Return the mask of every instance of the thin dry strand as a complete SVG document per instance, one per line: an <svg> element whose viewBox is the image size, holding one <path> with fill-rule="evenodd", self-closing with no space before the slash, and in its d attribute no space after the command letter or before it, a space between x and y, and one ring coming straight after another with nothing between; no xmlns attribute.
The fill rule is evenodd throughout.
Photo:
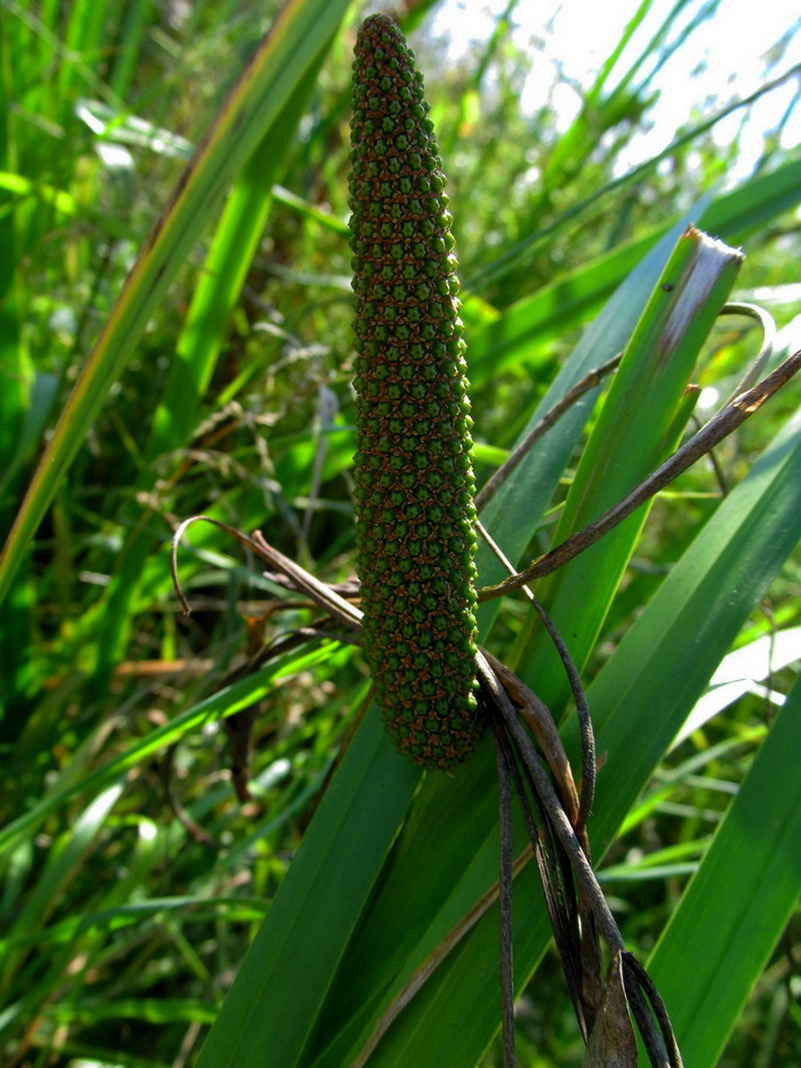
<svg viewBox="0 0 801 1068"><path fill-rule="evenodd" d="M554 548L536 559L524 570L495 585L478 590L478 601L484 602L521 588L538 578L551 574L592 545L645 503L747 420L801 370L801 350L798 350L757 384L728 403L696 434L635 487L632 491L598 518Z"/></svg>

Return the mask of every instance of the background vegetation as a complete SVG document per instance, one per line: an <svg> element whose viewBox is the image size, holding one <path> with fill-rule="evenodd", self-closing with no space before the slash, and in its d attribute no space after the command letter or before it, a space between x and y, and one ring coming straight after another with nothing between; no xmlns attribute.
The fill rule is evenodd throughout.
<svg viewBox="0 0 801 1068"><path fill-rule="evenodd" d="M169 538L179 520L202 511L267 539L329 583L353 576L351 351L346 189L350 59L359 5L293 0L251 82L236 89L247 122L211 121L278 9L278 4L4 1L0 26L0 361L0 530L11 533L0 565L2 697L0 1048L4 1065L191 1065L301 842L295 886L310 889L320 929L293 981L284 955L257 948L247 974L289 1012L274 1022L287 1046L254 1063L344 1064L385 1009L390 990L487 888L495 859L491 757L436 783L396 758L368 712L339 775L329 775L370 687L358 649L337 643L289 650L237 680L230 673L261 647L309 623L310 610L295 600L275 613L276 586L213 527L194 526L179 561L194 614L181 620L169 573ZM611 771L599 781L596 860L630 946L645 960L672 915L680 933L656 950L653 972L678 995L719 947L741 936L752 955L739 978L760 977L742 1012L739 992L676 1011L680 1025L716 1036L687 1065L794 1065L800 1045L797 790L786 761L798 739L798 690L776 720L800 662L797 384L720 448L716 468L702 462L656 501L643 532L604 567L631 560L609 603L577 607L567 626L593 635L582 658ZM682 19L697 20L717 6L680 3L633 61L610 56L571 127L560 130L550 103L524 114L519 87L534 56L516 49L505 19L454 68L430 34L433 3L407 3L400 12L425 74L450 185L465 297L480 484L565 379L622 348L687 217L747 252L734 296L757 295L785 329L778 348L798 348L800 156L770 130L753 176L713 198L726 164L710 135L725 98L691 117L663 158L621 178L620 154L647 117L657 71ZM493 916L425 989L420 1018L369 1063L445 1063L436 1041L461 1063L496 1064ZM531 873L519 911L519 1048L525 1065L578 1065L582 1049L556 963L548 953ZM547 546L597 414L594 394L492 514L511 554L527 560ZM522 601L508 597L493 617L487 645L533 683L559 716L567 705ZM692 380L727 397L760 344L746 320L721 320L695 366ZM235 796L232 745L250 716L255 737L249 800ZM223 1063L253 1022L246 1006L208 1046L201 1067ZM286 892L269 921L286 932L289 958L310 915ZM146 239L205 135L205 161L185 183L154 244ZM622 786L615 754L643 748L646 788ZM698 679L679 634L662 633L672 617L699 626ZM700 695L727 650L730 690ZM787 74L791 34L770 56L772 78ZM626 741L614 703L625 692L636 735ZM759 462L747 511L732 492ZM671 947L700 931L710 939L679 960ZM683 898L689 879L708 853L707 882ZM741 808L708 846L742 783ZM749 895L765 929L749 934ZM694 706L697 715L675 747L672 739ZM741 812L758 814L757 828L742 831ZM746 852L749 837L765 848L761 860ZM622 690L623 668L640 689Z"/></svg>

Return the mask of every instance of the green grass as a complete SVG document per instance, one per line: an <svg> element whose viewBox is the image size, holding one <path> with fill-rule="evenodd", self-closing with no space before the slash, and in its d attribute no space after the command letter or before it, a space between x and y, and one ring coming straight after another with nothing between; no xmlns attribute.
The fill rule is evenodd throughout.
<svg viewBox="0 0 801 1068"><path fill-rule="evenodd" d="M201 511L266 538L327 582L345 581L353 571L351 342L346 188L349 65L359 10L343 2L295 0L286 5L196 4L176 23L146 0L111 7L7 2L0 25L0 514L6 541L0 561L0 742L4 772L0 793L0 1060L7 1065L349 1065L376 1042L369 1065L499 1065L497 920L492 907L461 939L392 1023L395 999L497 878L496 776L489 741L454 775L424 774L394 752L368 699L367 673L358 648L335 639L287 648L243 675L231 674L267 642L288 637L315 617L299 597L264 618L281 588L212 525L194 525L177 559L194 615L182 621L169 570L169 539L178 522ZM688 1068L794 1065L798 1041L798 664L801 437L798 385L793 383L716 450L726 494L709 463L698 463L642 515L537 587L583 667L602 761L590 831L596 865L629 945L651 968L674 1017ZM630 61L609 57L573 126L556 138L547 110L525 117L513 85L521 58L502 22L461 71L441 71L425 35L434 4L418 4L406 24L423 67L447 171L466 296L464 310L481 484L524 431L591 369L626 347L621 373L578 404L530 451L481 516L508 556L524 564L603 509L685 435L691 416L685 385L715 386L725 399L760 346L750 321L716 316L723 299L764 292L781 328L800 310L778 287L796 282L801 157L769 144L757 173L722 193L706 118L628 179L614 165L653 85L643 73L672 47L667 29ZM583 1057L532 866L515 881L515 944L520 1064L576 1066ZM746 254L699 303L663 379L657 378L663 272L683 270L682 231L688 220ZM577 741L564 684L520 597L481 605L482 641L549 702L574 757ZM782 651L774 666L673 745L722 659L768 635ZM254 714L250 801L235 798L229 738ZM483 585L505 577L485 546L478 560ZM101 132L80 116L103 116ZM534 165L540 182L519 180Z"/></svg>

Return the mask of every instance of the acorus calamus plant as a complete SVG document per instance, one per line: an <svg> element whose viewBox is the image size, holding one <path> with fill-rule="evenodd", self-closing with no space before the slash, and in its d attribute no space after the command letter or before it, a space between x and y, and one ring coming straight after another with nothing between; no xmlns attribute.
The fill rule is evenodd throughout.
<svg viewBox="0 0 801 1068"><path fill-rule="evenodd" d="M355 306L357 421L354 492L362 612L362 638L387 732L401 751L423 766L447 768L467 758L485 726L475 696L477 672L482 676L486 703L497 706L498 775L516 783L541 871L550 916L584 1039L610 1026L602 1009L598 927L617 954L606 986L624 991L624 966L651 1058L656 1064L663 1051L638 984L643 974L623 952L623 942L584 859L590 853L583 825L591 805L594 754L589 719L585 714L585 794L579 802L552 724L538 730L562 794L553 791L526 739L516 736L514 696L521 706L529 702L517 680L476 650L475 537L474 482L470 463L471 429L455 261L442 166L416 60L394 21L377 14L362 23L355 46L350 196ZM506 1064L513 1064L510 891L512 855L508 792L502 789L502 978ZM664 1007L650 990L671 1065L681 1061ZM544 817L542 835L535 825L534 805ZM585 885L566 873L578 863ZM499 726L509 716L507 732Z"/></svg>
<svg viewBox="0 0 801 1068"><path fill-rule="evenodd" d="M282 581L321 607L348 640L361 640L387 732L402 754L438 775L466 761L489 724L495 738L500 791L501 878L497 887L484 895L459 937L499 898L501 905L501 999L505 1066L515 1062L510 922L513 845L510 797L516 791L543 887L551 926L587 1052L585 1066L637 1064L633 1016L651 1064L678 1068L682 1062L667 1010L645 970L627 950L592 870L586 827L593 801L596 760L591 719L577 670L555 626L526 584L554 572L602 539L771 397L801 366L798 352L759 382L762 354L737 397L681 448L675 448L692 406L686 382L698 346L724 305L742 256L691 228L683 234L624 353L588 372L530 432L478 497L486 501L566 408L614 370L608 410L627 402L644 354L654 350L653 379L677 397L654 453L635 457L630 491L518 574L476 518L471 457L471 428L453 243L441 162L415 59L393 19L375 14L359 30L355 51L350 194L355 310L357 421L354 493L361 609L347 590L328 587L265 542L212 520L250 547ZM559 733L545 704L503 664L477 646L476 603L522 587L559 655L580 720L581 780L577 788ZM419 988L413 975L389 1005L353 1063L364 1065L408 1003L408 987ZM511 574L505 582L476 592L476 530ZM207 1046L210 1064L226 1041L224 1013ZM568 495L563 515L581 514ZM188 522L175 533L174 550Z"/></svg>
<svg viewBox="0 0 801 1068"><path fill-rule="evenodd" d="M498 956L499 838L514 853L514 906L514 1031L521 1063L569 1067L594 1065L632 1054L629 978L636 970L610 925L592 872L626 909L625 932L665 1001L688 1068L731 1062L797 1068L793 992L801 847L801 684L798 667L801 429L798 380L709 462L705 451L766 399L795 365L792 285L765 293L783 328L764 367L740 379L756 330L739 312L687 357L678 314L717 253L689 222L750 255L742 290L795 280L801 155L786 144L792 103L751 175L721 175L728 157L704 152L709 129L751 101L730 99L716 115L704 106L664 151L625 174L626 143L659 87L660 71L715 4L674 4L650 42L611 54L565 133L550 126L550 98L531 116L507 76L521 70L513 18L492 19L457 71L423 69L451 193L474 420L477 528L476 705L488 729L462 763L426 769L389 739L363 651L352 498L355 417L348 235L347 77L360 17L350 0L233 0L172 21L164 51L164 4L4 3L0 36L2 247L0 387L0 810L0 1066L131 1063L221 1068L499 1068ZM195 530L180 571L197 617L178 622L163 546L180 517L205 510L314 563L312 575L253 535L244 567L213 528ZM591 749L582 745L568 682L527 590L548 609L584 678L600 759L593 806ZM500 814L494 735L502 752L502 793L515 773L537 784L525 816L543 849L535 861L520 812ZM763 659L765 690L727 706L712 674ZM419 1L394 6L422 43L437 5ZM706 393L692 415L706 419L713 386L722 408L697 436L685 422L696 382ZM777 46L765 66L789 69L753 94L765 98L798 75ZM699 454L698 468L662 496L643 531L649 496ZM555 926L580 1024L574 1022L550 945ZM644 2L624 32L645 24L660 5ZM713 285L705 294L714 316L729 297ZM219 763L230 726L232 778ZM252 767L243 743L254 725Z"/></svg>

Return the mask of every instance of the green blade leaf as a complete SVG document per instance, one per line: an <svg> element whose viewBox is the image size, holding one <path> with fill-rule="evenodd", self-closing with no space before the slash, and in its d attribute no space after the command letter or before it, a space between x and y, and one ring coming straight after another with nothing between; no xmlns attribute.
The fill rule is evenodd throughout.
<svg viewBox="0 0 801 1068"><path fill-rule="evenodd" d="M517 561L532 538L574 449L598 392L593 389L568 412L533 450L525 456L513 475L481 511L481 519L512 560ZM687 223L685 218L659 242L623 283L594 322L586 331L568 360L552 384L521 435L521 440L528 431L573 385L624 347L649 299L675 243ZM489 548L480 542L477 557L480 582L487 585L501 580L506 574ZM480 605L479 618L482 631L486 635L500 603L492 601Z"/></svg>
<svg viewBox="0 0 801 1068"><path fill-rule="evenodd" d="M272 184L308 101L322 58L330 42L325 42L306 77L293 92L246 164L224 207L179 338L163 396L155 411L151 433L144 451L143 488L149 490L153 472L150 465L162 454L182 447L191 437L223 343L228 321L260 241L272 202ZM94 621L98 636L98 662L92 674L95 693L103 693L129 638L136 600L142 587L148 559L160 536L151 526L142 524L135 512L131 518L131 530L120 555L120 563L106 592L86 623L85 631Z"/></svg>
<svg viewBox="0 0 801 1068"><path fill-rule="evenodd" d="M701 347L733 286L743 255L689 227L680 238L631 337L581 459L553 537L553 546L562 542L625 496L674 449L689 417L693 400L685 395ZM566 641L577 667L584 667L648 514L647 504L537 588L537 593ZM547 634L539 626L526 648L527 667L521 674L558 716L570 692L561 663ZM529 626L536 626L536 612L529 612Z"/></svg>
<svg viewBox="0 0 801 1068"><path fill-rule="evenodd" d="M702 1068L716 1063L754 983L763 970L797 901L801 879L801 777L798 773L798 755L801 751L801 682L796 682L739 790L702 863L667 926L647 967L671 1009L686 1068Z"/></svg>
<svg viewBox="0 0 801 1068"><path fill-rule="evenodd" d="M287 1067L303 1062L303 1052L310 1040L338 966L380 872L422 773L395 750L383 730L378 706L371 706L320 806L267 917L249 951L202 1050L197 1068L262 1068L266 1061Z"/></svg>
<svg viewBox="0 0 801 1068"><path fill-rule="evenodd" d="M134 351L149 318L233 180L276 119L335 30L348 5L347 0L288 0L243 74L220 109L204 141L176 187L173 198L145 244L114 309L58 421L0 557L0 602L5 597L16 569L55 492L110 389Z"/></svg>
<svg viewBox="0 0 801 1068"><path fill-rule="evenodd" d="M749 612L797 544L801 531L801 416L796 416L764 453L747 477L732 491L677 564L588 690L600 751L611 754L599 778L599 790L605 778L615 781L614 801L593 819L594 836L607 841L624 819L627 809L650 776L655 749L666 752L694 703L732 643Z"/></svg>
<svg viewBox="0 0 801 1068"><path fill-rule="evenodd" d="M228 716L259 701L283 679L296 672L304 670L326 658L331 645L310 650L306 647L277 659L264 668L243 679L224 688L134 743L95 770L85 772L79 761L73 761L51 792L26 812L0 830L0 852L14 847L22 836L38 826L47 815L56 810L67 800L77 794L105 788L149 755L177 742L183 735L207 722Z"/></svg>

